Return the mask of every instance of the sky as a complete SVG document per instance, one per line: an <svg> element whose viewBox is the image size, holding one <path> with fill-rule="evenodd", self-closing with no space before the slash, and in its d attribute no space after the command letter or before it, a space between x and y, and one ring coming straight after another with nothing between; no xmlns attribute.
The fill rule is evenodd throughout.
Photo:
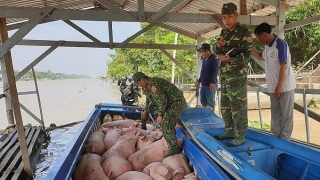
<svg viewBox="0 0 320 180"><path fill-rule="evenodd" d="M96 77L106 73L107 68L106 63L111 60L109 55L116 52L107 48L81 48L59 47L51 53L34 67L36 71L45 71L49 70L56 73L73 74L83 74L92 77ZM91 40L64 22L62 21L57 21L44 24L37 25L33 30L26 35L23 39L42 40L55 40L78 41L82 41L93 42ZM13 65L14 69L21 71L50 47L44 46L26 46L16 45L11 50ZM99 40L103 42L109 42L108 22L78 21L71 21L73 22ZM113 22L113 39L114 43L120 43L140 30L140 23L126 22ZM9 36L11 36L18 30L9 31Z"/></svg>

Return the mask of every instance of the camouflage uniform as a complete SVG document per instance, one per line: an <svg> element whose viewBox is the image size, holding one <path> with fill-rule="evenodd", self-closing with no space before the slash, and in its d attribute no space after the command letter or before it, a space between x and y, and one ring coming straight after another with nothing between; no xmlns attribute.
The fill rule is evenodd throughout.
<svg viewBox="0 0 320 180"><path fill-rule="evenodd" d="M180 115L183 109L188 107L182 91L178 89L175 85L169 82L162 78L154 78L148 78L147 86L144 90L144 92L150 92L153 99L157 107L157 111L158 115L163 117L161 125L165 140L167 141L170 151L166 156L174 155L175 154L180 153L175 133L175 129L176 123L182 124L181 122ZM144 74L138 71L133 77L136 82L141 79Z"/></svg>
<svg viewBox="0 0 320 180"><path fill-rule="evenodd" d="M231 59L230 63L222 63L220 67L221 96L221 107L222 117L225 123L226 132L217 138L223 139L230 138L234 138L228 146L235 146L244 143L244 139L248 125L247 108L247 67L249 59L252 49L252 41L251 34L247 28L243 26L238 23L235 29L231 33L228 28L221 31L220 37L225 40L225 44L222 48L217 48L217 46L214 46L213 51L216 55L225 54L234 47L234 50L229 54ZM235 9L231 9L231 12L236 12L236 7L234 4L227 9L230 4L224 4L222 10L222 14L230 14L230 7L235 7ZM236 133L234 135L234 128L236 129Z"/></svg>
<svg viewBox="0 0 320 180"><path fill-rule="evenodd" d="M151 94L150 90L148 91L147 89L143 89L143 93L146 97L146 101L144 111L146 111L147 115L146 117L141 119L141 129L145 129L146 131L147 127L146 129L146 124L149 119L149 113L151 112L155 112L157 107L156 108L156 103L152 97Z"/></svg>

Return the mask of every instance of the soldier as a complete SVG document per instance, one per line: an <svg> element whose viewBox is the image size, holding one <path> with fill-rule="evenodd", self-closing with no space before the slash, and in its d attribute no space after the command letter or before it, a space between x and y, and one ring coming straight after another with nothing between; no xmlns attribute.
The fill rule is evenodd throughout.
<svg viewBox="0 0 320 180"><path fill-rule="evenodd" d="M175 85L169 82L162 78L150 78L141 72L136 72L133 76L134 81L145 91L143 92L149 92L157 107L157 111L158 115L157 122L161 124L164 137L168 144L170 150L165 157L171 156L177 154L181 152L179 147L177 141L175 134L175 127L177 123L181 124L180 115L183 109L188 107L182 91L178 89Z"/></svg>
<svg viewBox="0 0 320 180"><path fill-rule="evenodd" d="M156 108L156 104L154 100L151 95L151 92L149 92L145 89L143 89L143 94L145 94L146 98L145 108L144 109L142 114L141 115L141 129L147 130L146 124L149 118L148 114L151 112L155 112L157 107Z"/></svg>
<svg viewBox="0 0 320 180"><path fill-rule="evenodd" d="M248 127L247 106L247 66L252 49L252 39L251 34L248 29L237 22L238 14L236 5L232 3L227 3L222 6L222 16L223 22L226 28L221 31L220 38L214 47L213 50L221 62L220 72L221 90L221 107L222 117L225 123L225 132L216 138L220 139L234 139L227 145L231 147L240 145L245 142L245 135Z"/></svg>

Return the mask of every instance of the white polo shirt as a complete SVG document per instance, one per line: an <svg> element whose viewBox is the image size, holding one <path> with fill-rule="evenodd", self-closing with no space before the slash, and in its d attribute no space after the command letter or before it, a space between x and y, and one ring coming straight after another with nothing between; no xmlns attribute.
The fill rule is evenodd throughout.
<svg viewBox="0 0 320 180"><path fill-rule="evenodd" d="M265 48L262 53L262 58L265 59L265 67L266 79L268 91L270 93L274 93L275 90L278 82L281 62L282 63L286 63L287 64L286 75L285 79L282 85L282 92L286 92L292 90L296 88L296 84L293 72L291 65L291 57L287 43L282 39L281 39L276 36L275 35L275 39L270 44L266 45L265 44Z"/></svg>

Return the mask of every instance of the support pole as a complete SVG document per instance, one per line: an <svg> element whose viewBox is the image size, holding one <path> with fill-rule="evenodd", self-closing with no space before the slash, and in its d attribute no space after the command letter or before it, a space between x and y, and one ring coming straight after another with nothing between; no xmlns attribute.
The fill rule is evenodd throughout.
<svg viewBox="0 0 320 180"><path fill-rule="evenodd" d="M6 71L5 61L8 61L12 63L11 54L10 50L6 55L1 58L0 59L1 69L3 85L3 91L4 91L9 87L8 83L8 79ZM12 107L11 100L9 97L5 97L6 111L8 126L15 124L13 116L13 111ZM4 18L0 18L0 45L1 45L8 39L8 35L6 25L6 19Z"/></svg>
<svg viewBox="0 0 320 180"><path fill-rule="evenodd" d="M275 33L279 36L277 37L284 39L284 25L286 24L285 19L285 0L278 0L279 2L277 7L276 8L276 14L279 19L278 22L278 26L277 24L275 28L276 32Z"/></svg>
<svg viewBox="0 0 320 180"><path fill-rule="evenodd" d="M200 54L197 50L196 55L196 77L199 78L200 76L200 74L202 66L201 53ZM201 47L201 44L205 41L200 37L198 35L197 39L196 44L197 42L196 46L197 44L197 48ZM200 98L197 98L197 106L200 106L201 102L200 104Z"/></svg>
<svg viewBox="0 0 320 180"><path fill-rule="evenodd" d="M6 75L8 79L9 90L11 95L11 100L15 118L17 126L19 145L20 145L20 149L22 156L22 160L24 165L24 169L27 175L32 178L32 170L29 157L28 151L25 134L22 119L19 102L16 85L15 83L15 79L12 61L11 57L10 50L8 52L3 55L11 58L5 58L4 64L5 64L6 71ZM0 26L1 32L1 37L5 35L8 40L8 33L6 27L6 23L5 19L1 19L1 28ZM5 42L4 40L3 43Z"/></svg>
<svg viewBox="0 0 320 180"><path fill-rule="evenodd" d="M171 83L174 83L175 73L175 64L176 63L172 62L172 72ZM175 46L177 43L178 37L178 33L176 33L175 36ZM175 60L176 56L176 50L177 49L173 50L173 57Z"/></svg>

